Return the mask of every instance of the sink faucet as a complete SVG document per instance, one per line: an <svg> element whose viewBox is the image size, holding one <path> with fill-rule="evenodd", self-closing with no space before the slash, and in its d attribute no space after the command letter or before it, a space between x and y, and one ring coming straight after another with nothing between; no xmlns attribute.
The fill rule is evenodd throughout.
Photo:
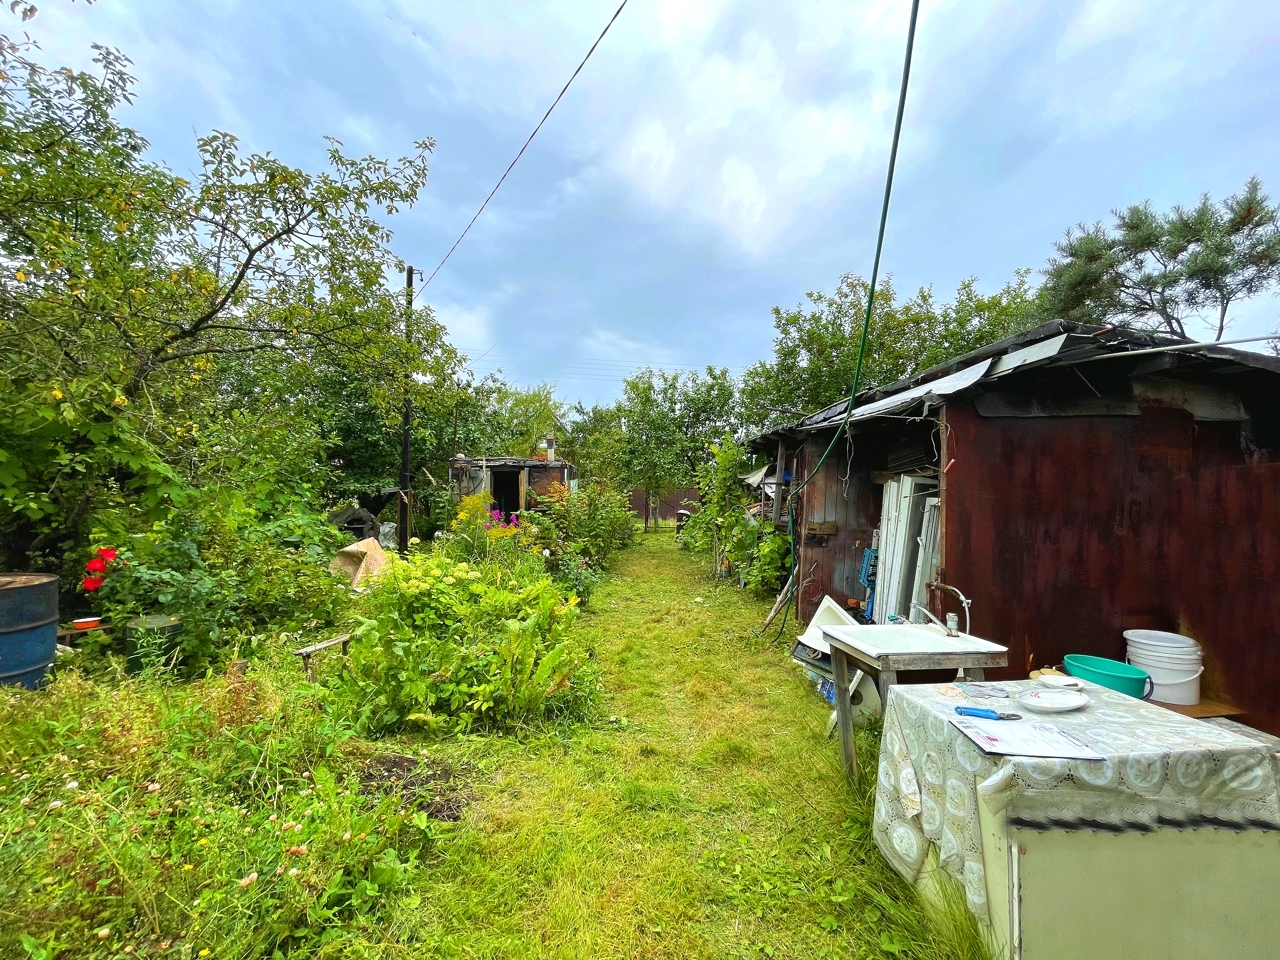
<svg viewBox="0 0 1280 960"><path fill-rule="evenodd" d="M911 604L911 610L919 609L931 621L945 631L947 636L952 637L958 636L958 631L954 628L942 622L925 607L918 603L913 601Z"/></svg>
<svg viewBox="0 0 1280 960"><path fill-rule="evenodd" d="M948 592L952 594L958 598L963 606L966 620L966 634L971 632L970 625L970 614L971 600L964 595L958 588L942 582L935 581L926 583L926 589L931 590L940 590Z"/></svg>

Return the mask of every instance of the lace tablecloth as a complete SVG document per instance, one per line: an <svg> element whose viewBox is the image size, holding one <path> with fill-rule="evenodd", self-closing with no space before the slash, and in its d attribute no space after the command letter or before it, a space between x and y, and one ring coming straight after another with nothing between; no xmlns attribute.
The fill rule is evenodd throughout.
<svg viewBox="0 0 1280 960"><path fill-rule="evenodd" d="M989 919L977 805L978 795L992 812L1004 811L1014 822L1059 829L1149 830L1166 827L1220 825L1235 828L1280 829L1280 761L1268 745L1093 684L1084 685L1092 702L1080 711L1048 716L1031 714L1011 699L968 699L954 683L891 686L884 716L873 829L876 844L897 872L910 882L916 881L932 844L937 846L940 865L963 884L970 909L982 920ZM950 722L956 706L965 704L1021 713L1025 718L1057 724L1106 758L1084 761L986 755ZM1000 684L1013 690L1039 687L1035 680Z"/></svg>

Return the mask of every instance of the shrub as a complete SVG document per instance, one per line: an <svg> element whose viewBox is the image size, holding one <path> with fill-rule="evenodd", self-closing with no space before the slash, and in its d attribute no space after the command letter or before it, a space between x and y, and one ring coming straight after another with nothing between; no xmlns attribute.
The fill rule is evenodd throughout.
<svg viewBox="0 0 1280 960"><path fill-rule="evenodd" d="M269 630L333 624L343 613L348 602L345 587L327 572L329 558L342 536L304 517L295 527L274 531L270 525L247 524L239 530L213 509L191 514L175 513L166 520L112 542L119 551L91 602L119 625L145 613L176 614L184 625L174 658L188 672L196 672L239 647L242 654L250 637ZM301 526L303 533L289 533Z"/></svg>
<svg viewBox="0 0 1280 960"><path fill-rule="evenodd" d="M695 471L700 498L700 509L690 517L678 539L687 549L710 552L716 573L737 575L742 585L763 596L772 596L779 589L787 567L789 551L789 539L770 530L746 510L751 500L740 478L751 466L746 449L727 436L712 448L712 459Z"/></svg>
<svg viewBox="0 0 1280 960"><path fill-rule="evenodd" d="M394 730L409 724L437 733L466 731L476 728L507 728L531 721L556 708L555 699L569 689L586 656L569 632L578 598L565 595L542 570L538 559L509 538L492 547L485 560L473 562L451 558L447 545L435 551L391 560L358 603L347 676L340 682L359 729L373 734Z"/></svg>
<svg viewBox="0 0 1280 960"><path fill-rule="evenodd" d="M251 673L179 685L141 678L106 687L66 672L40 693L14 691L0 696L0 724L7 744L0 766L0 896L6 919L0 926L0 956L18 958L154 956L269 958L275 956L313 956L328 943L376 926L387 895L408 881L442 827L389 790L371 789L349 728L332 713L316 688L287 689L265 674Z"/></svg>
<svg viewBox="0 0 1280 960"><path fill-rule="evenodd" d="M744 585L754 593L765 598L771 598L777 595L787 572L790 547L789 539L783 534L773 532L761 537L756 545L754 554L745 574Z"/></svg>
<svg viewBox="0 0 1280 960"><path fill-rule="evenodd" d="M582 482L575 491L558 482L537 498L539 513L529 518L539 529L540 538L546 548L550 549L553 558L570 548L597 571L603 570L618 550L626 547L634 540L635 520L625 496L602 483Z"/></svg>

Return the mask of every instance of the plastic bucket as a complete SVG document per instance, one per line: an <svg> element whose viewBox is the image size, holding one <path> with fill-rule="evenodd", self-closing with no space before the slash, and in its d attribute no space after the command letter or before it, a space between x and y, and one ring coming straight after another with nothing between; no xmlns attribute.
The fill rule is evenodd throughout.
<svg viewBox="0 0 1280 960"><path fill-rule="evenodd" d="M1199 643L1191 638L1171 632L1151 630L1132 629L1124 631L1124 636L1130 647L1139 647L1153 653L1178 654L1194 653L1198 656L1201 651Z"/></svg>
<svg viewBox="0 0 1280 960"><path fill-rule="evenodd" d="M1136 648L1131 644L1129 648L1129 661L1132 665L1149 673L1153 683L1152 701L1182 705L1194 705L1200 701L1200 679L1204 671L1199 653L1184 655L1169 654L1165 655L1151 654Z"/></svg>
<svg viewBox="0 0 1280 960"><path fill-rule="evenodd" d="M1113 690L1141 699L1146 699L1153 689L1151 676L1141 668L1122 662L1100 657L1077 654L1070 654L1064 657L1064 668L1069 675L1093 682Z"/></svg>

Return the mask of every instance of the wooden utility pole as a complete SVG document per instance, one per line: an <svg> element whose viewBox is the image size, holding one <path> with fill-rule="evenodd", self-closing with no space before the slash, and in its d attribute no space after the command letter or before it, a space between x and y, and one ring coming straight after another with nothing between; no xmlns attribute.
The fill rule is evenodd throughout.
<svg viewBox="0 0 1280 960"><path fill-rule="evenodd" d="M775 467L775 482L772 512L772 520L775 526L781 521L782 490L786 452L785 439L780 437L778 444L777 461Z"/></svg>
<svg viewBox="0 0 1280 960"><path fill-rule="evenodd" d="M403 404L401 438L401 461L397 521L398 551L402 557L408 554L411 520L410 487L411 483L410 444L411 435L412 405L410 391L410 380L407 376ZM415 268L406 265L406 312L404 332L407 345L411 342L411 321L413 310L413 284Z"/></svg>

